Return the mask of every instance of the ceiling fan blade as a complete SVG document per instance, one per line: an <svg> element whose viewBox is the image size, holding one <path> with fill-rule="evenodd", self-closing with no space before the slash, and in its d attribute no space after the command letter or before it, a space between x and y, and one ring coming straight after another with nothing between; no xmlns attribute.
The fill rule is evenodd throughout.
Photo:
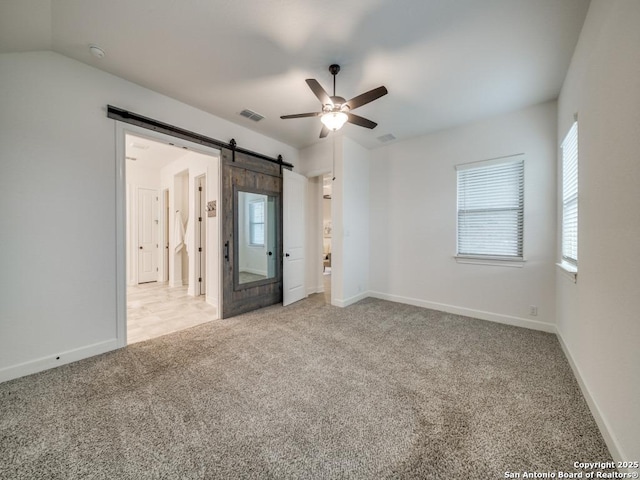
<svg viewBox="0 0 640 480"><path fill-rule="evenodd" d="M306 82L310 88L323 105L327 104L333 106L333 103L328 94L319 83L316 79L306 79Z"/></svg>
<svg viewBox="0 0 640 480"><path fill-rule="evenodd" d="M359 126L371 129L375 128L377 125L377 123L360 116L351 113L347 113L348 118L348 122Z"/></svg>
<svg viewBox="0 0 640 480"><path fill-rule="evenodd" d="M309 117L313 117L320 116L322 112L311 112L309 113L304 113L298 114L286 115L279 117L282 119L302 118Z"/></svg>
<svg viewBox="0 0 640 480"><path fill-rule="evenodd" d="M324 125L323 125L320 133L319 138L325 138L329 134L330 130Z"/></svg>
<svg viewBox="0 0 640 480"><path fill-rule="evenodd" d="M348 100L345 104L352 110L375 100L387 94L388 93L387 89L383 86L381 86Z"/></svg>

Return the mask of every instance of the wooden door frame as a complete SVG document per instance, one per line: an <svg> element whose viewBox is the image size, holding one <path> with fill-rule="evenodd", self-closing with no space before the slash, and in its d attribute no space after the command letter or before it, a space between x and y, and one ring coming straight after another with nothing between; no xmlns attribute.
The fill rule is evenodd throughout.
<svg viewBox="0 0 640 480"><path fill-rule="evenodd" d="M195 224L194 237L194 253L197 257L194 259L195 271L194 279L198 278L197 288L197 292L194 284L194 296L206 295L207 270L206 265L206 260L203 266L203 253L206 259L207 252L206 247L206 218L205 214L206 208L206 191L207 173L194 177L194 193L197 197L194 203L198 211L194 213L194 220L197 216L199 221ZM202 236L204 232L205 242L202 242ZM202 188L204 188L204 199ZM203 283L205 286L203 293ZM196 187L198 188L197 194ZM200 279L205 280L203 282Z"/></svg>
<svg viewBox="0 0 640 480"><path fill-rule="evenodd" d="M162 245L161 265L162 265L160 282L169 282L169 230L170 226L169 221L169 203L170 201L169 196L170 188L161 188L161 206L162 212L161 216L162 222L162 233L161 237Z"/></svg>

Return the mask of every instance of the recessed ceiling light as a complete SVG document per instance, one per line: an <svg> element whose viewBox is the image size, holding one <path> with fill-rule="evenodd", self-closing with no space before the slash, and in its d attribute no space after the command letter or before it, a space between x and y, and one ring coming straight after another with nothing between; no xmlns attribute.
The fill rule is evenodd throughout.
<svg viewBox="0 0 640 480"><path fill-rule="evenodd" d="M103 49L95 45L90 45L89 48L90 53L95 57L101 59L105 57L105 53Z"/></svg>

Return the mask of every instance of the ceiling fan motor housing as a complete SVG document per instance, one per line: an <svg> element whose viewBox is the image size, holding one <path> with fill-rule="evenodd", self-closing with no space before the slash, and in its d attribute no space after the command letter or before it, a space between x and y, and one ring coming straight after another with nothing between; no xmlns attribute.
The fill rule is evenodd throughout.
<svg viewBox="0 0 640 480"><path fill-rule="evenodd" d="M331 96L330 99L333 103L331 104L324 105L323 111L341 111L346 113L349 109L348 105L346 105L346 101L343 97L335 96Z"/></svg>

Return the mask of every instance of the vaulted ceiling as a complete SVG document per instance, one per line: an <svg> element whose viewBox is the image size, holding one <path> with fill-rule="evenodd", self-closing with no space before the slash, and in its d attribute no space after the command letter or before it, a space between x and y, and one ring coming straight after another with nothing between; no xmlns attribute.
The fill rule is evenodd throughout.
<svg viewBox="0 0 640 480"><path fill-rule="evenodd" d="M390 134L401 140L557 98L588 8L588 0L130 0L3 0L0 4L0 53L39 50L53 50L299 148L319 142L320 121L316 118L281 120L280 115L318 111L321 105L305 83L305 78L315 78L331 93L332 79L327 66L336 62L343 68L337 78L337 94L347 99L383 84L390 94L357 110L358 114L379 123L374 131L347 124L342 133L370 149L382 144L378 137ZM238 115L247 108L266 117L258 123ZM90 55L88 45L97 44L107 53L101 60Z"/></svg>

